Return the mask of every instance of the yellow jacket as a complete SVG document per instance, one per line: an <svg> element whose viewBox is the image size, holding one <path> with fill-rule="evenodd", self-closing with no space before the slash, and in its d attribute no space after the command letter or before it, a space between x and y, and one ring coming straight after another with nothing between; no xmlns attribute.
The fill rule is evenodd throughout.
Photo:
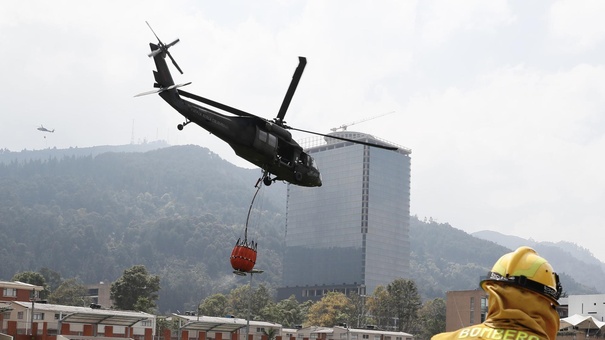
<svg viewBox="0 0 605 340"><path fill-rule="evenodd" d="M456 331L438 334L432 337L432 340L455 340L459 339L472 340L476 339L497 340L555 340L559 327L560 320L555 308L547 298L533 292L505 284L491 283L485 283L484 288L488 293L488 312L484 323L463 328Z"/></svg>

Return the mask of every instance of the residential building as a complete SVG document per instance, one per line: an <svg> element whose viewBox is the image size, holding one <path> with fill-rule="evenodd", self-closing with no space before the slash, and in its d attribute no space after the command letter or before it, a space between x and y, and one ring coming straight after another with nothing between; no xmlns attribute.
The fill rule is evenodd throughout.
<svg viewBox="0 0 605 340"><path fill-rule="evenodd" d="M16 301L11 303L12 309L1 327L10 335L32 335L46 338L50 336L67 335L118 337L123 337L141 340L152 340L155 328L155 316L147 313L130 311L109 310L96 308L59 305L45 303L25 302Z"/></svg>
<svg viewBox="0 0 605 340"><path fill-rule="evenodd" d="M49 304L44 300L37 299L38 294L44 287L18 282L0 281L0 338L7 336L15 340L55 340L63 336L72 339L76 337L85 338L96 337L115 338L113 337L129 338L137 340L152 340L155 334L156 316L140 312L112 310L95 307L81 307Z"/></svg>
<svg viewBox="0 0 605 340"><path fill-rule="evenodd" d="M31 301L31 299L38 297L38 293L44 289L44 287L39 286L17 281L0 281L0 301Z"/></svg>
<svg viewBox="0 0 605 340"><path fill-rule="evenodd" d="M386 285L398 278L409 277L409 224L411 151L363 133L342 131L330 135L372 143L399 147L396 151L382 149L326 137L322 140L315 139L300 143L317 162L322 176L323 186L312 188L288 185L286 228L286 250L284 260L282 287L278 288L278 300L294 295L299 301L318 300L329 291L338 291L347 294L354 292L360 295L371 294L378 285Z"/></svg>

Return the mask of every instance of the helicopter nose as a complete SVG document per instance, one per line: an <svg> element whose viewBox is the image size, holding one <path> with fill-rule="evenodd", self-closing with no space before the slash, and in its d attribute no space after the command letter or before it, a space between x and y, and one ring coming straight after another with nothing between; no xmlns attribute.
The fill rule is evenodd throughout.
<svg viewBox="0 0 605 340"><path fill-rule="evenodd" d="M322 185L322 180L321 175L319 172L316 177L315 175L314 178L314 186L319 187L323 186Z"/></svg>

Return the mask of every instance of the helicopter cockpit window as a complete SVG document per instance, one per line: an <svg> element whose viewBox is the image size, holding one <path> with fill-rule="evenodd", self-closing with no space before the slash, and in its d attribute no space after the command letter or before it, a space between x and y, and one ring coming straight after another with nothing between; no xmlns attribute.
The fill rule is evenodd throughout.
<svg viewBox="0 0 605 340"><path fill-rule="evenodd" d="M272 147L276 147L277 145L277 139L274 135L270 134L268 134L268 136L267 143Z"/></svg>
<svg viewBox="0 0 605 340"><path fill-rule="evenodd" d="M274 135L270 134L265 131L259 130L258 133L258 139L264 143L267 143L270 147L274 148L277 147L277 139Z"/></svg>

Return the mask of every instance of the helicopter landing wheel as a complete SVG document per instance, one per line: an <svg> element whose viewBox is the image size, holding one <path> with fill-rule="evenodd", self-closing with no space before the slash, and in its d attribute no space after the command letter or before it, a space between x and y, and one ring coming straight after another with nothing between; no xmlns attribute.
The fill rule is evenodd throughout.
<svg viewBox="0 0 605 340"><path fill-rule="evenodd" d="M263 179L263 183L265 186L269 186L271 185L273 181L272 180L269 176L265 176Z"/></svg>
<svg viewBox="0 0 605 340"><path fill-rule="evenodd" d="M187 119L186 121L181 124L179 124L178 123L177 128L180 132L181 129L182 131L184 127L190 123L191 123L191 120Z"/></svg>

